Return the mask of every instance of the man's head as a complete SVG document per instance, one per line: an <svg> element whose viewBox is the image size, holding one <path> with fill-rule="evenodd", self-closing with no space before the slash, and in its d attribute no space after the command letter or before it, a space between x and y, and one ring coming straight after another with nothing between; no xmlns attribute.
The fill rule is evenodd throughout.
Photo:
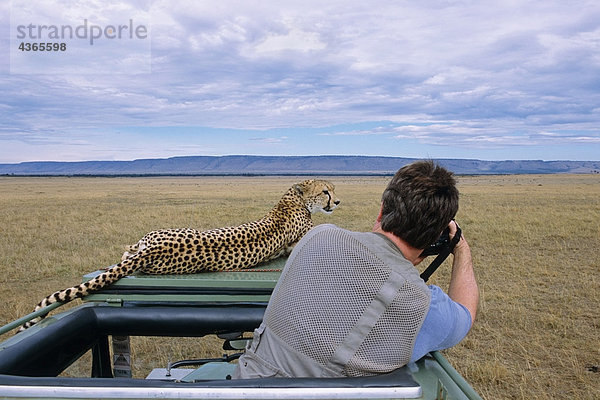
<svg viewBox="0 0 600 400"><path fill-rule="evenodd" d="M444 168L437 165L432 161L417 161L402 168L396 173L384 192L382 198L381 227L384 231L392 233L405 241L411 246L418 249L423 249L435 242L443 230L455 216L458 210L459 194L453 174Z"/></svg>

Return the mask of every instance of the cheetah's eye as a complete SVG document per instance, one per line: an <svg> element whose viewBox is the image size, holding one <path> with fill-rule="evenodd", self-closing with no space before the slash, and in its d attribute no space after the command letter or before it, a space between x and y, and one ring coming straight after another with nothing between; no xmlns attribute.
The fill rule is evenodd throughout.
<svg viewBox="0 0 600 400"><path fill-rule="evenodd" d="M325 194L329 194L329 191L325 189L324 191L323 189L323 193Z"/></svg>

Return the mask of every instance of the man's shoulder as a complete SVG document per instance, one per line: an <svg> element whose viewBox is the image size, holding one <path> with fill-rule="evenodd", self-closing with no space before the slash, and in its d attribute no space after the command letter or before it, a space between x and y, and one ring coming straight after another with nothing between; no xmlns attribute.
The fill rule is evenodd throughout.
<svg viewBox="0 0 600 400"><path fill-rule="evenodd" d="M326 224L321 224L317 225L310 230L309 232L316 232L328 230L346 230L342 228L341 228L334 224L328 223L324 223Z"/></svg>
<svg viewBox="0 0 600 400"><path fill-rule="evenodd" d="M331 234L331 236L340 237L345 237L352 238L356 240L365 244L368 244L372 242L379 242L380 238L372 232L368 232L354 231L342 228L338 226L333 224L328 223L326 224L321 224L316 226L312 229L306 234L307 237L311 237L320 234Z"/></svg>
<svg viewBox="0 0 600 400"><path fill-rule="evenodd" d="M302 239L303 243L317 235L321 235L325 233L330 232L345 231L345 230L333 224L319 224L314 227L306 233Z"/></svg>

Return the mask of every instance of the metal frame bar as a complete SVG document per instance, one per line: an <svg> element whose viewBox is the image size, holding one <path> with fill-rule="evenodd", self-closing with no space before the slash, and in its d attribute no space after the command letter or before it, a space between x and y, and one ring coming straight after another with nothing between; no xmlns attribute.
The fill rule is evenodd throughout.
<svg viewBox="0 0 600 400"><path fill-rule="evenodd" d="M2 395L17 398L62 398L67 399L90 398L120 399L160 398L167 399L208 399L231 400L240 399L259 400L342 399L346 400L357 399L402 399L419 398L422 394L421 387L350 388L345 387L331 388L245 388L241 387L227 388L218 387L186 388L172 388L150 387L138 388L116 387L67 387L45 386L16 386L1 386Z"/></svg>

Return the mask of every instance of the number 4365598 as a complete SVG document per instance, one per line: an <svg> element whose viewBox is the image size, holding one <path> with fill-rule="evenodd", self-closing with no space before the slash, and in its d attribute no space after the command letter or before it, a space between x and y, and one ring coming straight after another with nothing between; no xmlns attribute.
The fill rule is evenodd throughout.
<svg viewBox="0 0 600 400"><path fill-rule="evenodd" d="M19 50L24 51L44 52L45 51L49 52L52 51L56 52L61 51L63 52L66 51L67 47L66 43L39 43L21 42L18 48Z"/></svg>

